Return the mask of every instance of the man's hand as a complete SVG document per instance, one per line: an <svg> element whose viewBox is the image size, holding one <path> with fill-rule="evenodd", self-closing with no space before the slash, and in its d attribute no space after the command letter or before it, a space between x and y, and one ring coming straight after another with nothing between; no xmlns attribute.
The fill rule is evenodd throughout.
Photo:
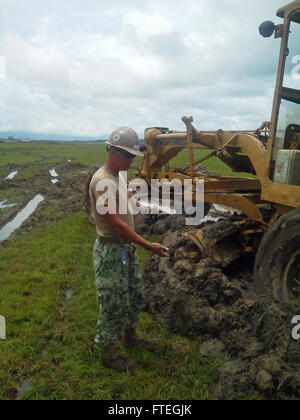
<svg viewBox="0 0 300 420"><path fill-rule="evenodd" d="M168 248L160 244L156 243L152 243L151 245L151 249L148 249L153 253L161 257L169 257L171 256L167 253L169 250Z"/></svg>

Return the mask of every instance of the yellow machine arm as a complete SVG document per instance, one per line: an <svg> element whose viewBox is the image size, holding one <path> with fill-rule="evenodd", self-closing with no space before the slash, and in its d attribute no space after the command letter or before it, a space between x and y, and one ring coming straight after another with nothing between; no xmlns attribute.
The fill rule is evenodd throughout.
<svg viewBox="0 0 300 420"><path fill-rule="evenodd" d="M227 131L205 132L197 131L192 124L192 117L182 117L187 128L186 132L171 131L160 128L154 128L146 130L145 137L145 156L139 171L138 176L151 184L151 179L169 179L167 180L179 179L183 182L187 179L193 179L200 178L205 180L205 202L227 205L240 208L249 218L262 219L260 212L256 204L260 202L261 184L260 180L264 177L266 153L266 148L257 131ZM197 172L197 165L213 156L217 156L235 172L244 172L258 175L258 179L223 176L208 176ZM189 164L181 168L168 169L168 162L184 149L189 149ZM195 162L194 151L198 149L207 149L211 152L203 159Z"/></svg>

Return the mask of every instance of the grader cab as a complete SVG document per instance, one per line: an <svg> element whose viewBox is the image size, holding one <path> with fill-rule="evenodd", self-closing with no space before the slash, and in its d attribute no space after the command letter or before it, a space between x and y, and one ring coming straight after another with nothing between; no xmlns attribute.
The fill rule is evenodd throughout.
<svg viewBox="0 0 300 420"><path fill-rule="evenodd" d="M197 179L203 179L205 191L204 199L206 204L218 204L237 208L244 214L244 219L219 230L216 225L208 226L191 234L191 238L198 246L202 254L214 259L223 266L228 265L244 253L251 252L256 254L256 260L254 277L257 290L273 297L276 301L300 303L300 54L300 0L296 0L277 11L277 15L283 22L277 25L269 21L263 23L259 29L262 36L267 37L274 35L281 40L281 45L277 79L271 121L265 122L257 129L252 131L199 131L193 125L193 117L182 117L187 129L183 132L170 130L166 128L150 128L145 131L145 156L137 175L151 184L151 179L179 179L183 184L185 179L192 179L195 186ZM242 172L251 174L257 177L211 176L199 169L199 165L216 156L234 172ZM178 155L184 149L188 149L189 163L179 168L169 166L171 159ZM208 149L207 155L200 159L195 159L195 150ZM268 207L268 212L263 211Z"/></svg>

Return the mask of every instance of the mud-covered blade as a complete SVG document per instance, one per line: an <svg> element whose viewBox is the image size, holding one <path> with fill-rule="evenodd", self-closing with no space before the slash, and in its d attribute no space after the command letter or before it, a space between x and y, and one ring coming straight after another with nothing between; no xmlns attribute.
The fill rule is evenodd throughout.
<svg viewBox="0 0 300 420"><path fill-rule="evenodd" d="M223 269L236 260L240 258L243 253L243 249L236 238L239 231L238 227L232 222L229 220L221 220L213 224L208 225L201 229L188 235L199 248L203 256L208 257L218 263Z"/></svg>

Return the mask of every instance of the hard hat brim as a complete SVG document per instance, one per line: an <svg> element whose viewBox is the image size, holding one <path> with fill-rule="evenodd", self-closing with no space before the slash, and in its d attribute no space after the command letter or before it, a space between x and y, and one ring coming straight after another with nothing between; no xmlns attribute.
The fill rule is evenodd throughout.
<svg viewBox="0 0 300 420"><path fill-rule="evenodd" d="M105 144L109 145L117 149L121 149L126 151L132 154L132 155L139 156L143 157L144 155L143 153L132 148L125 147L117 145L114 145L112 144L108 141L106 141Z"/></svg>

